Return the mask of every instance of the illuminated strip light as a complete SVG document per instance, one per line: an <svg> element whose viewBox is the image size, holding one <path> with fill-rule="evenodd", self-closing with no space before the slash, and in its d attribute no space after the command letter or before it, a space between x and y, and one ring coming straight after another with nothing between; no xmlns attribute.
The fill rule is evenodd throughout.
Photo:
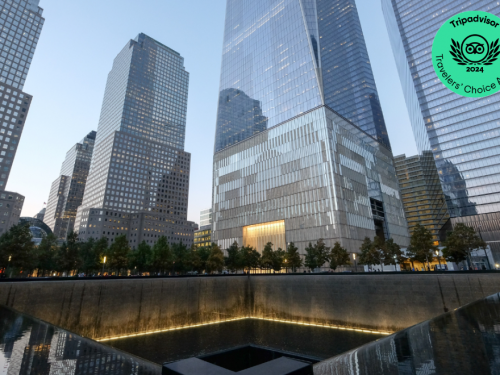
<svg viewBox="0 0 500 375"><path fill-rule="evenodd" d="M348 327L344 326L324 325L312 323L298 322L286 320L256 317L240 317L242 318L237 318L218 321L177 327L166 329L143 332L133 334L97 339L94 340L98 342L103 342L127 338L143 336L152 334L161 333L179 330L211 325L219 324L236 321L251 319L276 322L290 324L309 326L332 329L351 331L385 335L390 335L396 332L384 331L379 331Z"/></svg>

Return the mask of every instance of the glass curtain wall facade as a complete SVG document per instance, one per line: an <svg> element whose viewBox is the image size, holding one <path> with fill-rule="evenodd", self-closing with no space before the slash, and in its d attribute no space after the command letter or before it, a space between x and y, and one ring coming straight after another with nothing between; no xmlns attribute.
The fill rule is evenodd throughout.
<svg viewBox="0 0 500 375"><path fill-rule="evenodd" d="M78 143L67 152L66 157L62 165L59 178L52 185L44 217L45 222L59 239L65 240L67 236L74 228L75 219L78 207L82 204L83 196L88 176L96 136L96 132L92 131L79 143Z"/></svg>
<svg viewBox="0 0 500 375"><path fill-rule="evenodd" d="M108 78L89 175L82 204L78 210L75 226L81 239L107 237L111 242L119 235L127 235L131 246L135 248L143 240L152 245L163 235L171 242L182 242L189 246L193 243L194 228L187 220L190 161L190 155L184 149L189 73L184 70L184 59L176 52L144 34L139 34L135 39L130 41L117 56Z"/></svg>
<svg viewBox="0 0 500 375"><path fill-rule="evenodd" d="M219 101L215 141L215 152L219 151L321 105L327 105L390 148L387 132L354 0L227 0Z"/></svg>
<svg viewBox="0 0 500 375"><path fill-rule="evenodd" d="M446 199L452 222L459 222L460 218L472 216L467 220L476 223L483 233L490 231L489 227L494 226L500 217L500 95L494 95L483 98L469 98L460 96L447 89L437 77L432 65L431 49L434 38L438 30L447 19L461 12L472 10L481 10L500 16L500 4L496 1L467 1L463 0L445 1L431 0L424 3L411 0L382 0L382 5L413 129L419 152L432 151ZM500 259L500 236L492 234L490 244L496 254L496 258Z"/></svg>
<svg viewBox="0 0 500 375"><path fill-rule="evenodd" d="M247 242L252 244L268 242L262 239L249 242L245 235L246 226L265 225L284 220L285 243L294 242L303 255L307 244L323 238L329 247L338 241L351 252L358 252L364 237L374 238L377 233L377 220L381 221L383 236L392 238L402 246L408 245L408 231L391 152L388 148L327 107L321 107L266 131L215 154L214 160L213 213L213 227L212 240L226 250L234 241L241 245ZM371 205L379 202L380 211L373 210ZM273 231L269 238L280 234Z"/></svg>
<svg viewBox="0 0 500 375"><path fill-rule="evenodd" d="M6 187L31 103L32 96L23 92L23 89L44 22L43 9L39 7L39 0L2 0L0 4L0 119L0 192L5 191ZM2 217L2 230L7 230L19 221L18 206L15 211L11 211L13 216ZM5 192L9 196L17 196L17 205L21 208L25 198L17 193Z"/></svg>
<svg viewBox="0 0 500 375"><path fill-rule="evenodd" d="M435 164L433 155L431 151L424 151L422 155L418 156L408 157L401 155L395 157L395 165L400 187L403 202L410 233L412 233L414 227L418 224L422 225L432 232L435 241L440 241L439 232L450 218L446 201L441 185L438 172Z"/></svg>
<svg viewBox="0 0 500 375"><path fill-rule="evenodd" d="M225 249L235 241L260 246L268 235L281 245L294 241L302 253L308 243L323 238L330 246L339 241L352 252L357 252L364 238L377 235L394 238L402 247L408 243L408 233L385 124L354 0L331 1L327 0L227 0L218 114L216 127L213 186L213 227L212 240ZM284 222L284 234L269 229L275 221ZM249 241L248 228L254 228L263 235Z"/></svg>

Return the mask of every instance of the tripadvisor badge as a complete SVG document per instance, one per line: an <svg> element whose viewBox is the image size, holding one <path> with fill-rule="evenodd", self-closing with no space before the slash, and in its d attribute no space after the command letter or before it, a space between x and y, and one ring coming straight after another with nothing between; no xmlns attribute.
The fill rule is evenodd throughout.
<svg viewBox="0 0 500 375"><path fill-rule="evenodd" d="M468 11L456 15L449 19L439 30L434 40L432 51L433 66L440 80L451 90L460 95L468 97L485 97L500 91L500 18L490 13L479 11Z"/></svg>

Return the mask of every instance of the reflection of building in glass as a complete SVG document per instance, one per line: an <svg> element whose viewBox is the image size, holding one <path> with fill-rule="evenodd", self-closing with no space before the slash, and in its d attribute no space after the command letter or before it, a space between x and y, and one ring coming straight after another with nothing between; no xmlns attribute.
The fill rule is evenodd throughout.
<svg viewBox="0 0 500 375"><path fill-rule="evenodd" d="M111 242L119 235L126 234L132 249L143 241L152 245L162 236L166 236L169 242L182 242L190 247L193 242L194 227L187 220L190 156L184 149L189 73L185 71L184 60L179 54L155 40L141 33L127 44L115 59L113 67L108 77L91 165L82 204L78 210L75 225L81 239L107 237Z"/></svg>
<svg viewBox="0 0 500 375"><path fill-rule="evenodd" d="M427 150L432 151L448 206L452 222L457 222L459 217L478 216L466 219L475 223L485 237L488 231L491 239L489 243L497 259L500 260L500 238L491 219L491 215L499 215L500 208L500 96L494 95L484 98L466 98L452 92L443 85L437 78L432 65L431 53L433 40L438 30L447 19L461 12L473 10L480 10L500 16L500 8L496 1L486 1L476 4L465 0L457 0L450 4L435 0L427 2L425 6L411 0L382 0L383 9L416 141L420 153Z"/></svg>
<svg viewBox="0 0 500 375"><path fill-rule="evenodd" d="M39 38L44 21L42 15L43 9L38 6L40 0L21 0L17 1L0 1L0 28L2 32L0 39L0 49L2 53L0 67L0 94L2 101L0 108L0 193L5 190L24 127L25 122L30 108L32 97L22 91ZM11 212L16 217L6 217L4 210L0 215L0 232L7 230L13 225L18 223L17 209ZM23 198L16 199L17 203L22 205L25 198L16 193L4 192L8 195L12 195Z"/></svg>
<svg viewBox="0 0 500 375"><path fill-rule="evenodd" d="M285 220L265 223L243 227L243 246L249 246L260 250L264 249L265 245L269 242L273 243L274 250L280 249L286 249L285 228Z"/></svg>
<svg viewBox="0 0 500 375"><path fill-rule="evenodd" d="M390 148L384 121L378 102L378 96L354 0L343 0L335 3L318 0L288 0L272 3L265 0L228 0L227 4L217 124L215 142L215 152L248 138L264 129L272 127L321 105L327 105Z"/></svg>
<svg viewBox="0 0 500 375"><path fill-rule="evenodd" d="M0 361L2 365L2 374L15 375L45 374L50 375L87 375L91 374L110 375L123 375L127 374L144 375L161 375L161 367L95 342L45 323L40 322L7 309L0 306Z"/></svg>
<svg viewBox="0 0 500 375"><path fill-rule="evenodd" d="M45 221L57 238L65 240L68 234L73 230L77 209L81 205L88 175L96 136L96 132L92 131L79 143L74 146L67 152L65 160L62 165L60 175L52 185L45 214Z"/></svg>
<svg viewBox="0 0 500 375"><path fill-rule="evenodd" d="M283 248L287 242L295 242L302 253L308 243L323 238L328 246L339 240L350 251L358 251L363 238L378 235L394 238L402 247L408 243L408 233L385 125L354 0L344 0L334 3L320 0L280 1L272 4L263 0L227 0L220 92L227 96L225 100L220 99L215 144L213 187L213 241L226 248L236 241L241 245L246 242L261 248L271 237ZM247 118L253 101L259 104L258 116L266 118L267 130L242 133L235 144L233 133L224 132L228 105L232 112ZM285 223L277 232L267 230L268 224L277 221ZM262 225L257 231L263 236L249 237L247 229Z"/></svg>
<svg viewBox="0 0 500 375"><path fill-rule="evenodd" d="M410 234L418 223L423 226L432 231L435 241L439 241L439 231L449 218L448 208L434 160L432 152L425 151L421 156L406 157L405 155L400 155L395 157L395 164Z"/></svg>

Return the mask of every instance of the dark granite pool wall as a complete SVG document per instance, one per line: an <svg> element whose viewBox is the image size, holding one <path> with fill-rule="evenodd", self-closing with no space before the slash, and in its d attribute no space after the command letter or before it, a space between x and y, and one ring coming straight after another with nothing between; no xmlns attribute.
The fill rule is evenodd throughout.
<svg viewBox="0 0 500 375"><path fill-rule="evenodd" d="M431 274L319 275L202 277L184 278L52 281L0 282L0 303L84 336L92 338L103 338L248 316L308 322L337 324L345 326L396 331L429 319L500 291L500 273L450 273L437 275Z"/></svg>
<svg viewBox="0 0 500 375"><path fill-rule="evenodd" d="M100 338L161 329L199 323L216 321L245 315L249 308L244 302L248 299L244 293L247 283L247 277L238 277L139 279L105 280L47 281L34 282L0 283L0 303L58 326L90 338Z"/></svg>

